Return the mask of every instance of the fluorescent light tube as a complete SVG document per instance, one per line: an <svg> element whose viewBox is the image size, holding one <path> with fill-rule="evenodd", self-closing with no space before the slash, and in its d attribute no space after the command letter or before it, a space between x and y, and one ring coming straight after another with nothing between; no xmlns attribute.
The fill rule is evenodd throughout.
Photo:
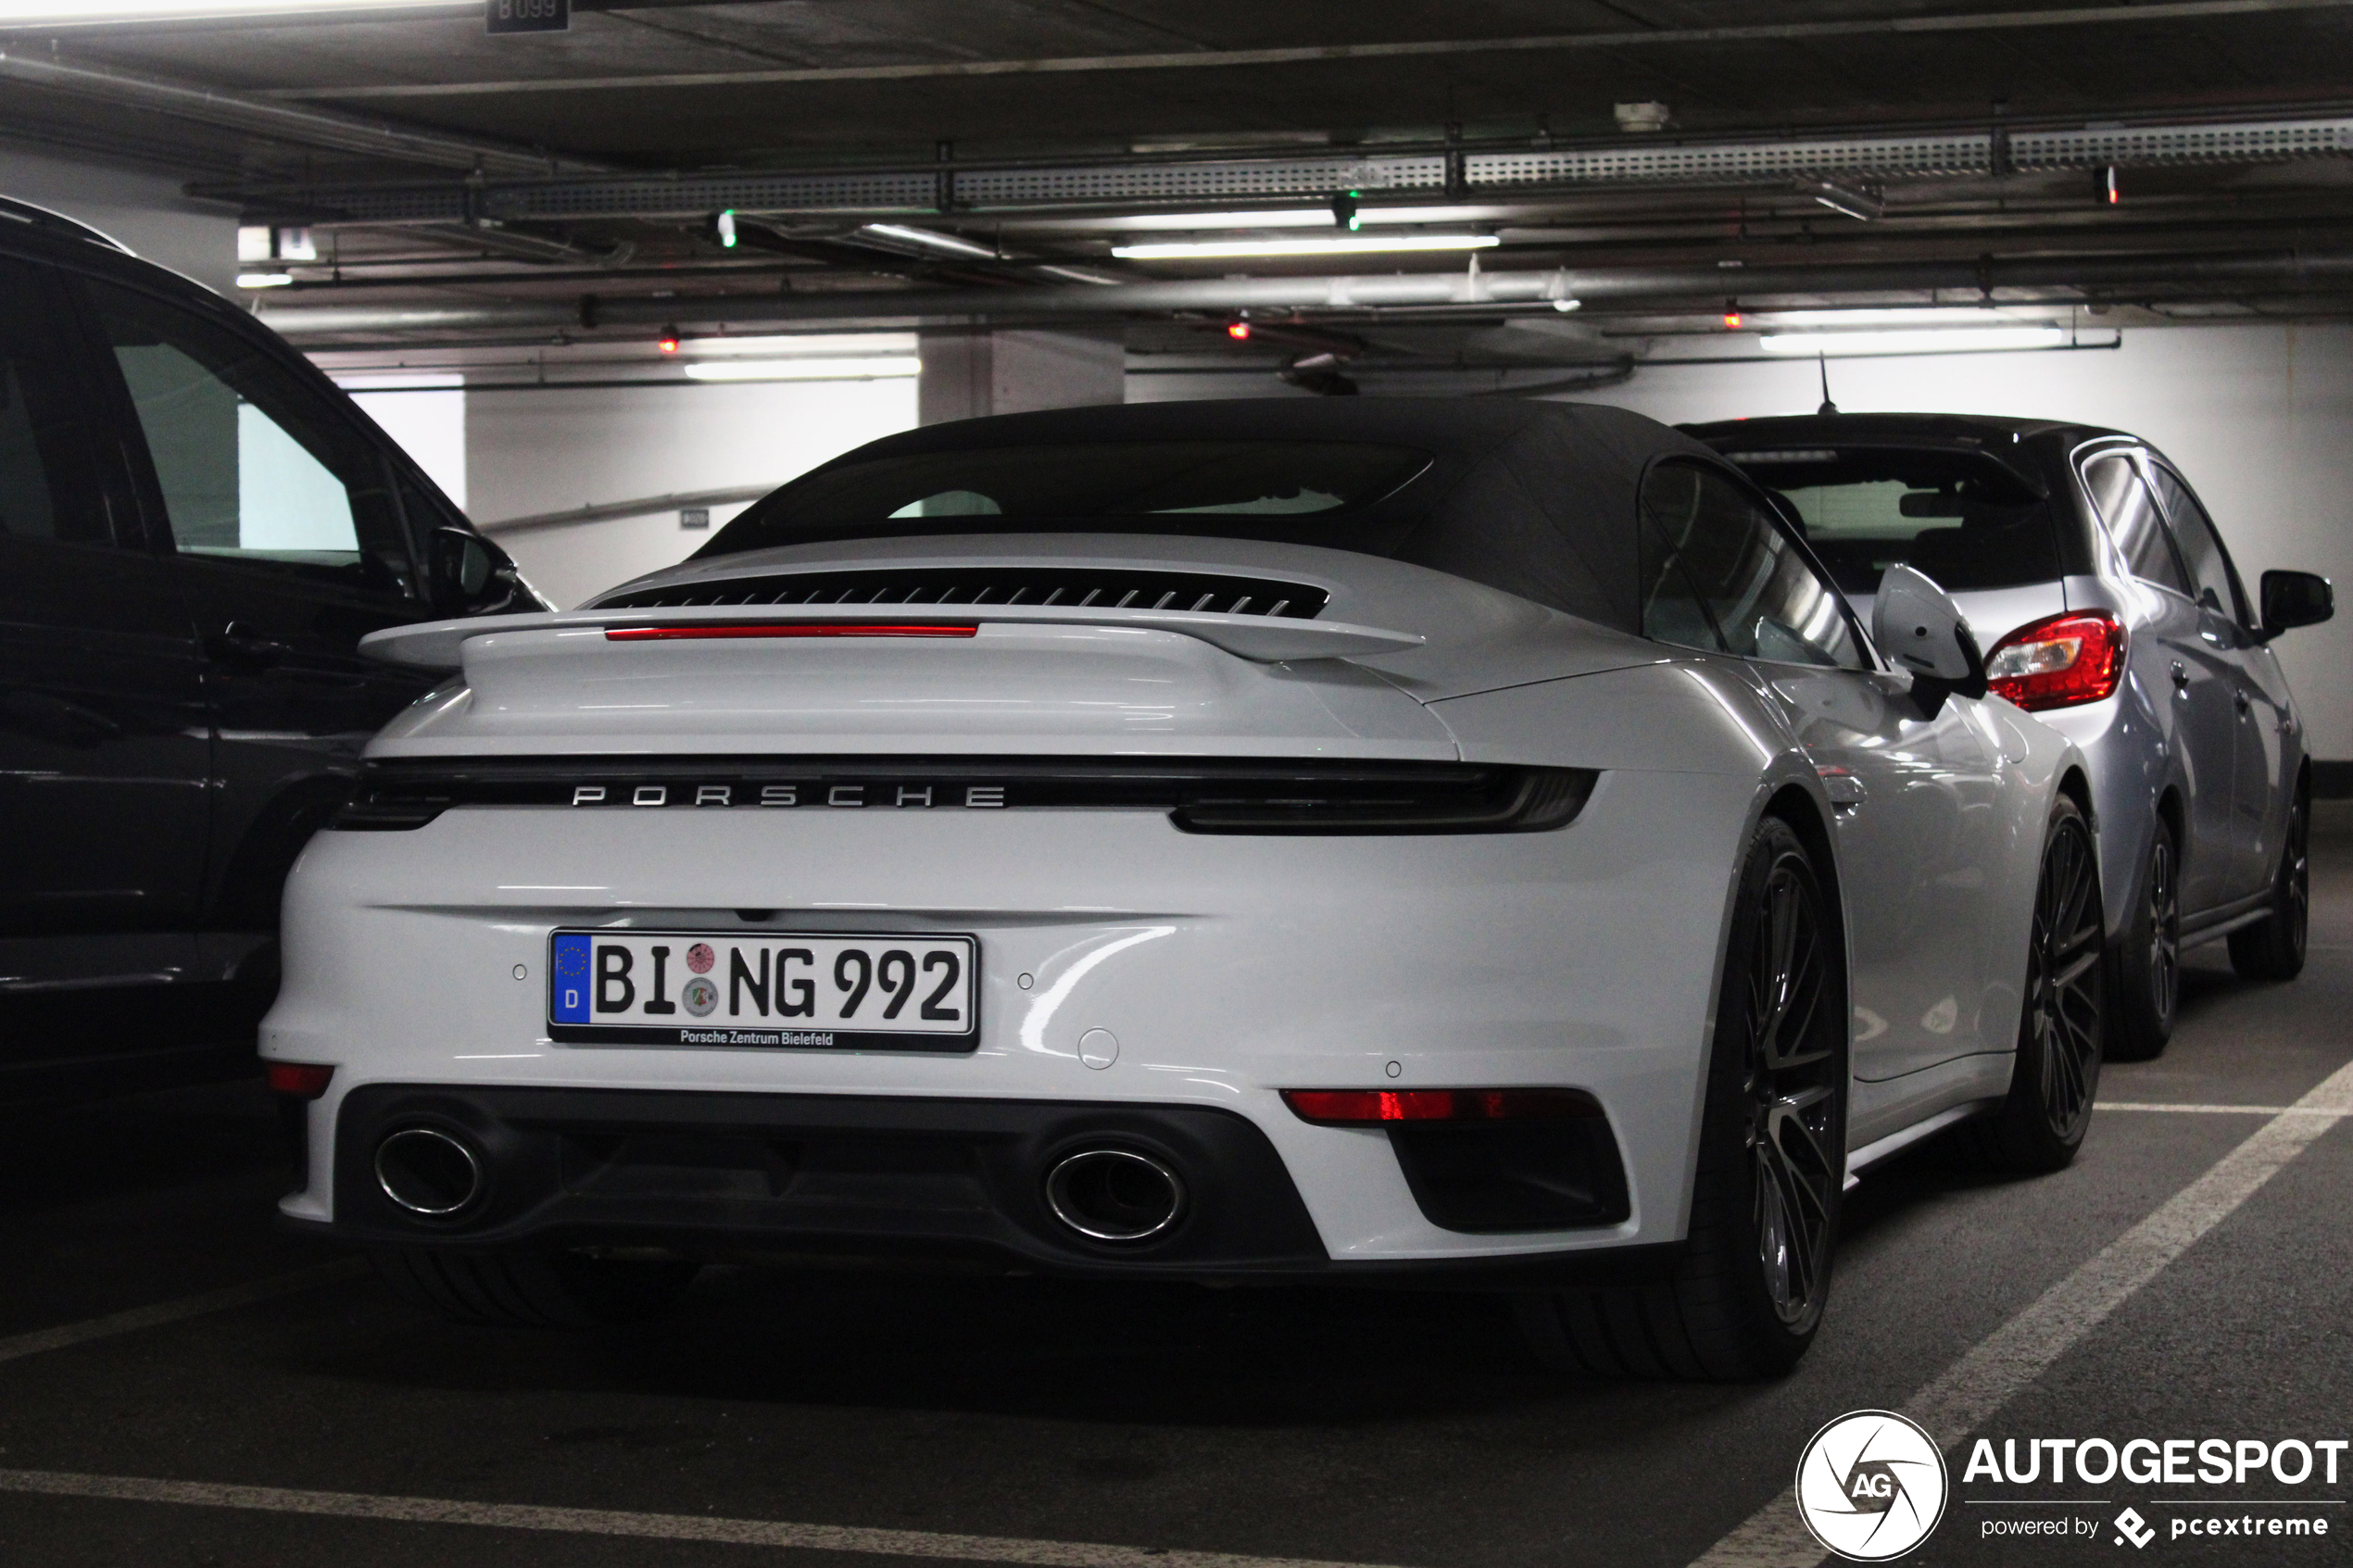
<svg viewBox="0 0 2353 1568"><path fill-rule="evenodd" d="M862 232L905 244L911 244L954 255L990 259L997 259L997 252L988 247L972 243L958 237L921 229L893 224L867 224L862 227Z"/></svg>
<svg viewBox="0 0 2353 1568"><path fill-rule="evenodd" d="M690 362L683 367L687 378L708 382L857 380L909 377L920 374L921 359L913 355L856 358Z"/></svg>
<svg viewBox="0 0 2353 1568"><path fill-rule="evenodd" d="M294 280L291 274L281 271L239 272L235 278L236 286L243 289L260 289L290 285Z"/></svg>
<svg viewBox="0 0 2353 1568"><path fill-rule="evenodd" d="M832 358L915 355L918 348L917 334L911 332L880 332L873 333L817 333L689 337L683 340L680 352L692 357L747 357L771 359L821 358Z"/></svg>
<svg viewBox="0 0 2353 1568"><path fill-rule="evenodd" d="M1198 211L1137 214L1102 218L1064 218L1058 215L1047 220L1054 227L1127 232L1170 231L1197 232L1277 229L1336 229L1332 209L1327 204L1311 207L1228 211ZM1356 215L1360 226L1388 225L1463 224L1497 220L1508 215L1505 207L1456 206L1411 207L1360 207Z"/></svg>
<svg viewBox="0 0 2353 1568"><path fill-rule="evenodd" d="M1802 309L1751 311L1751 315L1768 317L1772 326L1806 327L1939 325L1997 327L2040 324L1994 309L1973 307L1903 307L1846 309Z"/></svg>
<svg viewBox="0 0 2353 1568"><path fill-rule="evenodd" d="M1768 355L1805 356L1901 355L2057 347L2066 341L2066 333L2057 327L2023 325L2007 327L1777 333L1765 334L1759 345Z"/></svg>
<svg viewBox="0 0 2353 1568"><path fill-rule="evenodd" d="M346 392L361 393L375 391L462 390L464 383L461 373L452 372L396 373L346 372L333 376L335 383Z"/></svg>
<svg viewBox="0 0 2353 1568"><path fill-rule="evenodd" d="M1290 240L1252 240L1151 243L1114 246L1112 254L1125 259L1238 258L1327 256L1414 251L1465 251L1491 248L1500 242L1492 235L1360 234L1344 237Z"/></svg>

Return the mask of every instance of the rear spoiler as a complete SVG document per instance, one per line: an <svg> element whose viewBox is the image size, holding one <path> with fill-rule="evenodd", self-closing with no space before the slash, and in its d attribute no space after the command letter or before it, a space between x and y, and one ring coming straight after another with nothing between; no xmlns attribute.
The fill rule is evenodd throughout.
<svg viewBox="0 0 2353 1568"><path fill-rule="evenodd" d="M611 608L478 617L410 624L369 633L359 644L364 653L395 663L439 669L460 668L463 646L471 639L501 633L696 626L891 625L1071 624L1156 631L1190 636L1243 659L1261 663L1367 657L1413 649L1427 643L1423 635L1337 622L1166 610L1031 606L702 606L670 608Z"/></svg>
<svg viewBox="0 0 2353 1568"><path fill-rule="evenodd" d="M2015 481L2038 501L2049 499L2049 482L2038 469L2009 449L1986 444L1981 438L1964 435L1912 435L1875 434L1849 436L1831 431L1811 439L1792 438L1772 443L1743 432L1741 439L1729 434L1710 443L1722 457L1738 465L1769 466L1777 462L1821 460L1829 454L1843 452L1896 453L1926 451L1970 458L1990 464Z"/></svg>

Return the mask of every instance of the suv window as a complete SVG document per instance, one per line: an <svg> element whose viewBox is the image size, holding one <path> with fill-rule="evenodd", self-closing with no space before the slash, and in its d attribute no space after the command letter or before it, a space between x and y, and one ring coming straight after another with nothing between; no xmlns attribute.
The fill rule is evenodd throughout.
<svg viewBox="0 0 2353 1568"><path fill-rule="evenodd" d="M2150 476L2164 504L2175 543L2200 602L2244 625L2251 625L2244 593L2209 518L2184 483L2162 465L2151 465Z"/></svg>
<svg viewBox="0 0 2353 1568"><path fill-rule="evenodd" d="M1642 631L1655 640L1773 661L1860 669L1867 666L1836 589L1817 573L1763 506L1726 476L1700 464L1670 461L1656 465L1643 482L1641 494Z"/></svg>
<svg viewBox="0 0 2353 1568"><path fill-rule="evenodd" d="M184 555L222 558L325 582L414 597L416 578L381 456L283 366L242 336L131 290L94 282L86 285L137 414L177 551Z"/></svg>
<svg viewBox="0 0 2353 1568"><path fill-rule="evenodd" d="M94 445L74 389L66 383L63 369L71 359L60 348L40 306L46 294L40 277L25 263L0 257L0 537L54 544L105 545L115 543L88 458Z"/></svg>
<svg viewBox="0 0 2353 1568"><path fill-rule="evenodd" d="M2130 570L2137 577L2192 597L2190 585L2167 538L2157 505L2136 467L2123 453L2093 458L2082 470L2084 484Z"/></svg>

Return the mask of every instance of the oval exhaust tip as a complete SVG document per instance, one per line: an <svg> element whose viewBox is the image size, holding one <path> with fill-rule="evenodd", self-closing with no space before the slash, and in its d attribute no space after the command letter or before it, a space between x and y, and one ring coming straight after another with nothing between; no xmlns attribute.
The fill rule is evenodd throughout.
<svg viewBox="0 0 2353 1568"><path fill-rule="evenodd" d="M1182 1179L1162 1161L1131 1149L1104 1148L1079 1151L1062 1159L1048 1174L1045 1190L1050 1210L1065 1226L1092 1240L1114 1243L1139 1243L1167 1232L1184 1214L1187 1194Z"/></svg>
<svg viewBox="0 0 2353 1568"><path fill-rule="evenodd" d="M407 1127L389 1134L378 1144L373 1165L381 1190L395 1204L408 1212L428 1218L446 1219L465 1210L480 1194L484 1184L481 1161L466 1140L434 1127Z"/></svg>

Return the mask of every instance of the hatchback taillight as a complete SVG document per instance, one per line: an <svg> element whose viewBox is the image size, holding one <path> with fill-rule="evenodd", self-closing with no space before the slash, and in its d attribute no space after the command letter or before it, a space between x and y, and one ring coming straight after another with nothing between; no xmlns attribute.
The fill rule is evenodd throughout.
<svg viewBox="0 0 2353 1568"><path fill-rule="evenodd" d="M2014 630L1995 646L1985 664L1990 689L2024 709L2039 711L2104 700L2117 689L2124 668L2125 633L2119 621L2104 611L2066 612L2032 622Z"/></svg>

